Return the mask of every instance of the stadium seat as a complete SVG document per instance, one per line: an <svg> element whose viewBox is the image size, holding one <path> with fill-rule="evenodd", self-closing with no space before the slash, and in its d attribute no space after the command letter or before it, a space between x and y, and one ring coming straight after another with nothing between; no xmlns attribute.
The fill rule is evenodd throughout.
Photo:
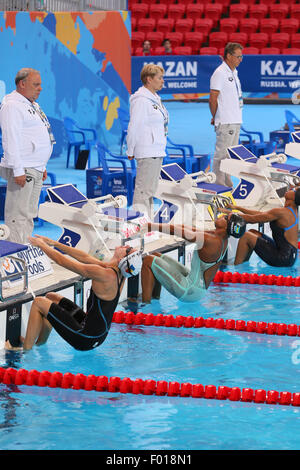
<svg viewBox="0 0 300 470"><path fill-rule="evenodd" d="M229 17L232 18L242 19L243 18L247 15L248 9L248 5L244 3L239 3L241 4L231 4L229 8Z"/></svg>
<svg viewBox="0 0 300 470"><path fill-rule="evenodd" d="M150 41L151 42L151 46L153 49L161 45L164 38L164 34L162 32L156 31L151 31L146 34L146 39Z"/></svg>
<svg viewBox="0 0 300 470"><path fill-rule="evenodd" d="M217 27L222 13L222 4L217 3L211 4L207 3L209 4L205 4L204 11L204 17L207 18L212 19L213 21L213 27Z"/></svg>
<svg viewBox="0 0 300 470"><path fill-rule="evenodd" d="M240 3L248 4L248 5L256 3L256 0L240 0Z"/></svg>
<svg viewBox="0 0 300 470"><path fill-rule="evenodd" d="M280 20L280 32L286 32L290 34L292 34L297 33L297 32L299 28L299 19L295 18L284 18Z"/></svg>
<svg viewBox="0 0 300 470"><path fill-rule="evenodd" d="M156 3L162 3L167 4L167 5L176 3L176 0L160 0ZM153 3L155 2L152 0L147 0L148 2Z"/></svg>
<svg viewBox="0 0 300 470"><path fill-rule="evenodd" d="M293 55L300 55L300 48L286 48L282 49L282 54Z"/></svg>
<svg viewBox="0 0 300 470"><path fill-rule="evenodd" d="M204 41L203 39L204 37L202 33L196 32L188 32L184 34L184 45L186 46L190 46L192 49L192 54L198 54L199 50L201 46Z"/></svg>
<svg viewBox="0 0 300 470"><path fill-rule="evenodd" d="M183 37L184 37L183 33L179 32L171 32L169 33L168 34L168 38L170 41L172 45L172 47L176 47L182 45L183 41ZM193 34L195 34L194 32Z"/></svg>
<svg viewBox="0 0 300 470"><path fill-rule="evenodd" d="M242 52L244 56L245 55L255 55L260 53L259 49L255 47L244 47Z"/></svg>
<svg viewBox="0 0 300 470"><path fill-rule="evenodd" d="M132 32L131 43L131 45L134 49L138 47L141 47L143 42L145 39L145 33L141 31L134 31L136 32Z"/></svg>
<svg viewBox="0 0 300 470"><path fill-rule="evenodd" d="M270 18L275 18L280 19L285 18L288 16L289 10L289 5L285 3L282 3L278 4L273 4L269 6L269 14Z"/></svg>
<svg viewBox="0 0 300 470"><path fill-rule="evenodd" d="M149 5L149 17L155 19L156 23L158 19L163 18L166 16L167 10L167 5L165 4L154 4L156 3Z"/></svg>
<svg viewBox="0 0 300 470"><path fill-rule="evenodd" d="M192 55L192 47L188 46L178 46L173 49L175 55Z"/></svg>
<svg viewBox="0 0 300 470"><path fill-rule="evenodd" d="M259 31L264 33L271 34L277 32L279 25L279 20L276 18L264 18L260 20L260 24Z"/></svg>
<svg viewBox="0 0 300 470"><path fill-rule="evenodd" d="M173 18L175 21L179 19L183 18L186 10L186 5L182 4L170 4L169 6L168 4L168 9L167 14L168 18Z"/></svg>
<svg viewBox="0 0 300 470"><path fill-rule="evenodd" d="M248 36L246 33L242 32L235 32L237 33L233 33L229 34L228 40L231 42L235 42L240 44L245 47L248 41Z"/></svg>
<svg viewBox="0 0 300 470"><path fill-rule="evenodd" d="M220 20L220 32L231 33L236 32L238 28L239 22L240 21L236 18L223 18L221 19Z"/></svg>
<svg viewBox="0 0 300 470"><path fill-rule="evenodd" d="M153 0L141 0L143 1L139 3L145 3L149 5L150 6L153 2ZM136 3L136 2L137 1L133 2Z"/></svg>
<svg viewBox="0 0 300 470"><path fill-rule="evenodd" d="M207 38L210 32L213 27L213 20L209 18L196 18L194 24L194 31L197 32L201 32L204 36L204 41Z"/></svg>
<svg viewBox="0 0 300 470"><path fill-rule="evenodd" d="M175 23L174 30L183 33L191 31L193 27L194 20L191 18L180 18L182 19L175 20Z"/></svg>
<svg viewBox="0 0 300 470"><path fill-rule="evenodd" d="M133 3L131 9L131 16L133 19L133 17L137 19L135 20L139 20L141 18L146 18L149 10L149 5L145 3Z"/></svg>
<svg viewBox="0 0 300 470"><path fill-rule="evenodd" d="M290 7L290 17L293 18L300 19L300 4L291 4Z"/></svg>
<svg viewBox="0 0 300 470"><path fill-rule="evenodd" d="M159 31L164 32L162 33L166 34L170 32L173 31L175 21L171 18L162 18L158 20L157 21L156 26L156 30Z"/></svg>
<svg viewBox="0 0 300 470"><path fill-rule="evenodd" d="M154 31L156 22L153 18L142 18L138 20L137 21L137 30L145 33L145 34L151 31Z"/></svg>
<svg viewBox="0 0 300 470"><path fill-rule="evenodd" d="M131 28L132 32L135 32L136 30L136 26L137 22L136 18L132 17L131 18Z"/></svg>
<svg viewBox="0 0 300 470"><path fill-rule="evenodd" d="M202 15L204 11L204 5L203 3L199 3L193 4L195 3L188 3L186 7L186 17L195 19L196 18L200 18Z"/></svg>
<svg viewBox="0 0 300 470"><path fill-rule="evenodd" d="M240 31L248 34L249 36L249 34L257 32L259 25L259 20L256 18L243 18L239 20L239 25Z"/></svg>
<svg viewBox="0 0 300 470"><path fill-rule="evenodd" d="M249 5L249 8L248 13L250 18L255 18L259 19L264 18L267 16L269 7L267 4L263 3L264 4L257 4Z"/></svg>
<svg viewBox="0 0 300 470"><path fill-rule="evenodd" d="M199 54L202 55L217 55L218 53L218 49L214 47L202 47L204 48L200 48Z"/></svg>
<svg viewBox="0 0 300 470"><path fill-rule="evenodd" d="M222 15L226 15L227 17L229 5L231 4L231 0L217 0L217 3L220 3L222 6Z"/></svg>
<svg viewBox="0 0 300 470"><path fill-rule="evenodd" d="M268 34L264 33L251 33L249 36L249 45L253 47L256 47L260 49L267 46L268 42L269 42L269 38Z"/></svg>
<svg viewBox="0 0 300 470"><path fill-rule="evenodd" d="M226 44L228 40L228 35L227 33L218 31L219 32L214 32L210 33L209 38L209 46L212 47L220 48L225 47Z"/></svg>
<svg viewBox="0 0 300 470"><path fill-rule="evenodd" d="M165 55L165 48L163 46L159 46L155 48L154 51L154 55Z"/></svg>
<svg viewBox="0 0 300 470"><path fill-rule="evenodd" d="M280 49L275 47L265 47L266 48L262 48L260 51L261 54L270 55L275 55L280 54Z"/></svg>
<svg viewBox="0 0 300 470"><path fill-rule="evenodd" d="M271 5L277 2L277 0L259 0L258 4L259 3L263 3L267 5Z"/></svg>
<svg viewBox="0 0 300 470"><path fill-rule="evenodd" d="M287 33L274 33L270 35L270 47L277 47L281 49L286 48L287 48L290 42L290 35Z"/></svg>
<svg viewBox="0 0 300 470"><path fill-rule="evenodd" d="M291 34L290 39L290 43L291 47L296 48L300 48L300 33L293 33L295 34Z"/></svg>

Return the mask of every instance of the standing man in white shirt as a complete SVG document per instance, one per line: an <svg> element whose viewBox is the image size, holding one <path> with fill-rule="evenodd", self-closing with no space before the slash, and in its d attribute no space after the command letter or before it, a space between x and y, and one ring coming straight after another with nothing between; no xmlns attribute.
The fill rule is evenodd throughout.
<svg viewBox="0 0 300 470"><path fill-rule="evenodd" d="M210 90L209 105L212 116L211 124L215 126L216 140L215 153L213 159L213 171L216 176L216 183L232 187L232 182L230 176L219 170L222 159L228 158L227 152L227 148L238 144L239 140L240 129L242 122L242 109L243 103L241 85L238 76L236 68L241 62L243 57L242 52L243 46L237 43L228 43L224 50L224 62L214 71L210 81Z"/></svg>
<svg viewBox="0 0 300 470"><path fill-rule="evenodd" d="M0 125L2 132L2 140L4 155L0 163L0 175L7 180L7 188L5 204L5 223L10 229L9 241L28 244L28 236L32 235L34 223L33 219L37 216L39 199L43 182L47 177L46 166L51 154L55 142L48 119L36 102L42 89L40 73L36 69L24 68L17 73L15 80L16 90L4 97L0 109Z"/></svg>
<svg viewBox="0 0 300 470"><path fill-rule="evenodd" d="M164 69L158 65L148 64L143 67L141 74L141 80L143 84L130 98L130 119L127 134L127 151L128 159L136 158L137 168L133 205L134 209L148 214L151 220L153 217L153 197L157 189L163 159L166 155L167 133L169 117L168 112L157 93L162 89L164 82Z"/></svg>

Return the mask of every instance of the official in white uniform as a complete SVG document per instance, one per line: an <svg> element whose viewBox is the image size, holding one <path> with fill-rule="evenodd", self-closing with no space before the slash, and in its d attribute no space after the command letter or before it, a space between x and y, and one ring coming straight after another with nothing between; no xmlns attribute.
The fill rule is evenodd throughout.
<svg viewBox="0 0 300 470"><path fill-rule="evenodd" d="M19 243L28 243L28 238L32 233L34 223L33 219L37 216L39 199L43 182L47 177L46 165L51 155L53 146L55 142L48 119L36 102L42 89L40 72L30 68L22 68L15 77L16 90L4 97L0 109L0 125L2 132L2 142L4 155L0 163L0 175L7 180L7 188L5 204L5 223L10 229L9 240Z"/></svg>
<svg viewBox="0 0 300 470"><path fill-rule="evenodd" d="M129 159L135 158L137 163L137 170L133 203L134 209L147 213L152 220L153 217L153 197L157 189L163 159L166 155L166 140L169 117L168 112L163 104L157 92L162 89L164 82L163 76L165 71L162 67L152 64L146 64L141 71L141 80L143 84L130 98L130 120L127 133L127 154Z"/></svg>
<svg viewBox="0 0 300 470"><path fill-rule="evenodd" d="M242 122L242 109L243 103L241 86L236 68L242 62L242 46L237 43L228 43L224 50L224 62L214 71L210 81L210 90L209 105L212 116L211 123L215 126L216 138L216 142L215 151L213 159L213 171L216 175L216 183L232 187L232 181L230 175L226 174L220 170L220 164L223 158L228 158L227 152L227 148L239 144L239 139L240 129Z"/></svg>

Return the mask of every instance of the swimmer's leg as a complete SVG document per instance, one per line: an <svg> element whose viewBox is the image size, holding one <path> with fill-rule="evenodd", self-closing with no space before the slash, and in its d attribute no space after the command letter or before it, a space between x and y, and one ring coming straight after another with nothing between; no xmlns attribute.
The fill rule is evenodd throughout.
<svg viewBox="0 0 300 470"><path fill-rule="evenodd" d="M47 319L47 315L49 311L52 300L44 297L36 297L33 302L31 308L27 328L25 337L23 345L23 349L28 350L32 348L34 344L39 345L44 344L47 340L52 329L51 325Z"/></svg>
<svg viewBox="0 0 300 470"><path fill-rule="evenodd" d="M250 256L251 256L257 241L257 238L262 236L261 232L257 232L259 231L252 229L248 231L240 238L238 244L235 258L234 265L237 265L249 260Z"/></svg>
<svg viewBox="0 0 300 470"><path fill-rule="evenodd" d="M155 256L153 255L147 255L144 259L143 257L143 262L141 272L142 297L142 302L145 303L151 303L151 300L154 287L155 283L155 278L151 268L152 263Z"/></svg>

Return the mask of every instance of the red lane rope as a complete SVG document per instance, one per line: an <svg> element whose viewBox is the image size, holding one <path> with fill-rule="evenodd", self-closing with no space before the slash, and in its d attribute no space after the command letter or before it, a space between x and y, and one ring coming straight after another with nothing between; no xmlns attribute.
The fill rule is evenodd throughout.
<svg viewBox="0 0 300 470"><path fill-rule="evenodd" d="M236 320L232 319L214 318L210 317L205 319L203 317L181 316L166 315L160 314L155 315L151 313L145 314L141 312L135 313L131 312L115 311L112 322L120 324L137 325L152 326L197 328L214 328L218 329L242 331L271 335L288 336L300 336L300 325L295 324L291 324L257 321L259 322L252 321Z"/></svg>
<svg viewBox="0 0 300 470"><path fill-rule="evenodd" d="M270 285L285 286L289 286L300 287L300 276L293 278L292 276L272 275L252 273L227 272L217 271L217 272L213 281L215 283L240 283L249 284Z"/></svg>
<svg viewBox="0 0 300 470"><path fill-rule="evenodd" d="M189 383L169 382L162 380L157 381L150 379L144 380L139 378L135 379L127 378L113 377L78 374L55 372L31 370L8 368L0 368L0 382L7 385L21 385L81 390L118 393L123 393L164 396L181 397L187 397L235 401L285 405L300 406L300 392L293 393L285 391L280 392L273 390L268 391L261 389L243 388L222 386L195 384Z"/></svg>

